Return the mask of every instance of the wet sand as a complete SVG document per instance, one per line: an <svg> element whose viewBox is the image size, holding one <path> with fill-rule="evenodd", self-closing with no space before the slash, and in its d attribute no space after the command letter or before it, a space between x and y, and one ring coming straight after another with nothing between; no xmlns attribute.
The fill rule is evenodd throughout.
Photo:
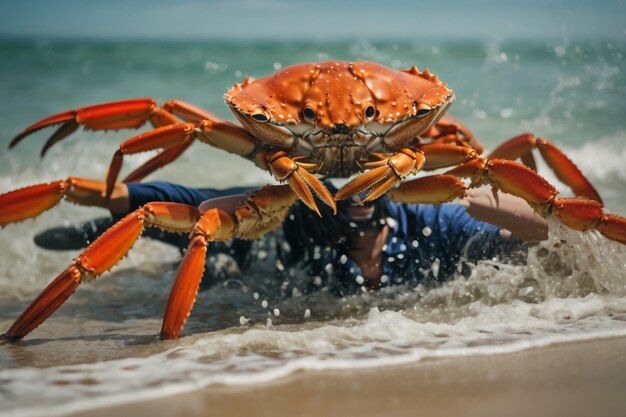
<svg viewBox="0 0 626 417"><path fill-rule="evenodd" d="M72 417L153 416L219 416L223 417L244 415L265 416L406 416L425 415L448 416L514 416L543 415L572 417L596 415L601 416L626 416L626 337L620 337L573 343L567 343L510 354L429 360L406 365L352 370L299 372L271 383L233 386L213 386L185 394L82 412Z"/></svg>

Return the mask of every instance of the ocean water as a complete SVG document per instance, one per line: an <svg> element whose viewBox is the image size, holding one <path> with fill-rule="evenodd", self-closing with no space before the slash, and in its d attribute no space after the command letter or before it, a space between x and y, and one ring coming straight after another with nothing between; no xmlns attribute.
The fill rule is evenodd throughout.
<svg viewBox="0 0 626 417"><path fill-rule="evenodd" d="M214 384L234 384L269 381L301 369L339 369L389 365L432 358L506 353L550 344L626 334L626 248L593 232L575 233L550 219L550 239L530 249L526 261L515 265L491 261L479 262L468 278L458 277L434 289L398 287L339 299L323 291L307 296L280 297L274 289L272 257L260 260L261 266L200 293L181 340L158 342L161 319L179 256L177 249L146 239L140 240L119 265L93 283L81 286L65 305L20 344L0 346L0 414L18 416L52 415L191 390ZM0 192L35 183L75 176L102 179L117 144L135 132L79 132L52 148L43 161L38 153L50 131L37 133L9 152L6 145L23 127L49 114L85 105L134 97L153 97L160 102L175 98L193 102L223 117L230 116L222 94L246 75L258 77L295 62L335 59L376 61L395 68L428 67L455 90L457 100L450 112L465 121L488 150L515 134L530 130L559 144L597 187L609 211L626 216L626 44L622 41L592 42L561 39L549 41L365 42L309 43L122 42L0 41L0 177ZM76 252L51 252L38 249L31 240L38 231L62 224L73 224L106 213L65 203L37 218L0 230L0 328L3 332L46 284L70 263ZM247 161L198 143L177 161L149 177L196 186L262 185L270 179ZM152 155L144 154L125 159L125 169L131 170ZM541 173L567 193L554 176L541 165Z"/></svg>

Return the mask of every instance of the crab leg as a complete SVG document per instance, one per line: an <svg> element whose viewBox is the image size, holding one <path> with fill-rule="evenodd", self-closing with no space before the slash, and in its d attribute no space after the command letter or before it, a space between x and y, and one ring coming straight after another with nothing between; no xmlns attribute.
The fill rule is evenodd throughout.
<svg viewBox="0 0 626 417"><path fill-rule="evenodd" d="M190 103L177 99L173 99L163 104L163 109L164 109L173 115L178 117L186 122L200 123L201 121L206 119L222 123L229 123L228 121L217 116L202 108Z"/></svg>
<svg viewBox="0 0 626 417"><path fill-rule="evenodd" d="M139 128L148 121L156 128L183 123L179 123L175 116L198 127L202 131L199 139L214 146L245 156L249 155L254 148L255 140L242 129L232 123L220 118L197 106L180 100L172 100L167 102L160 108L152 98L141 98L94 105L59 113L43 119L26 128L11 141L9 148L13 147L26 137L42 129L56 125L61 125L45 143L41 152L42 158L52 146L65 138L82 126L90 130L107 130L127 128ZM157 169L175 160L189 147L190 143L173 144L127 176L124 182L139 181ZM159 149L157 145L149 149Z"/></svg>
<svg viewBox="0 0 626 417"><path fill-rule="evenodd" d="M204 120L208 120L225 125L229 125L233 131L238 132L233 136L246 136L239 134L240 128L224 119L222 119L199 107L181 100L172 100L164 103L163 108L175 116L179 117L184 121L199 124ZM188 141L165 149L154 157L149 160L123 179L123 182L138 182L156 170L174 161L189 148L193 141ZM236 142L236 140L231 140L231 142Z"/></svg>
<svg viewBox="0 0 626 417"><path fill-rule="evenodd" d="M166 149L161 152L133 171L121 181L125 183L132 182L139 182L156 170L174 161L190 147L193 141L189 140Z"/></svg>
<svg viewBox="0 0 626 417"><path fill-rule="evenodd" d="M107 130L127 128L137 128L149 121L155 126L161 126L176 122L175 118L167 111L159 108L153 99L147 98L141 98L108 103L89 106L56 114L43 119L31 125L25 129L12 140L9 146L11 148L18 144L22 139L44 128L55 125L62 125L49 139L42 150L42 157L51 146L73 133L81 125L90 130Z"/></svg>
<svg viewBox="0 0 626 417"><path fill-rule="evenodd" d="M488 184L494 185L502 191L523 198L534 208L536 212L545 217L549 213L553 214L564 224L573 229L582 231L592 229L598 230L604 235L610 239L626 244L626 218L612 214L603 211L601 202L586 198L557 198L558 191L542 177L531 169L521 164L508 160L496 159L492 160L480 158L470 161L446 173L460 177L471 178L473 187Z"/></svg>
<svg viewBox="0 0 626 417"><path fill-rule="evenodd" d="M202 216L196 207L177 203L157 202L149 203L129 214L99 237L32 302L10 328L3 337L13 341L21 339L37 327L59 308L83 281L93 280L113 267L130 249L145 227L156 226L172 232L192 232L190 245L176 277L165 313L161 335L162 339L175 338L181 330L193 304L203 270L207 242L221 241L236 237L247 239L256 239L281 225L290 207L297 198L288 185L278 186L268 186L248 196L232 215L215 208L209 209Z"/></svg>
<svg viewBox="0 0 626 417"><path fill-rule="evenodd" d="M175 339L181 331L195 301L199 284L204 268L206 252L206 246L208 242L226 240L235 237L246 239L256 239L279 226L284 220L289 208L296 201L296 196L286 184L281 186L268 186L250 195L235 212L233 216L216 208L209 209L202 216L193 228L191 235L191 241L174 281L164 316L161 332L161 339Z"/></svg>
<svg viewBox="0 0 626 417"><path fill-rule="evenodd" d="M444 114L442 118L435 124L428 129L420 136L424 138L432 138L438 143L443 143L454 144L473 148L478 154L482 154L484 150L483 146L474 138L474 136L468 127L459 120L448 114Z"/></svg>
<svg viewBox="0 0 626 417"><path fill-rule="evenodd" d="M164 316L161 332L161 339L176 339L190 312L195 300L204 268L207 244L211 241L227 240L233 235L234 225L233 219L228 213L215 208L206 211L195 225L191 233L191 241L179 268L172 287Z"/></svg>
<svg viewBox="0 0 626 417"><path fill-rule="evenodd" d="M505 142L493 151L488 157L490 159L506 159L515 160L520 157L524 163L532 169L536 170L535 162L531 152L533 149L537 148L545 161L554 172L559 180L570 187L577 196L581 196L602 203L602 200L594 187L578 168L565 154L549 141L541 138L536 138L532 133L526 133L517 136Z"/></svg>
<svg viewBox="0 0 626 417"><path fill-rule="evenodd" d="M200 216L197 208L188 205L176 203L154 202L145 205L129 214L96 239L87 249L76 258L74 263L53 280L48 286L27 308L4 335L11 340L19 340L38 326L60 307L82 282L92 280L113 267L130 249L139 236L144 227L157 226L172 232L182 232L191 230Z"/></svg>
<svg viewBox="0 0 626 417"><path fill-rule="evenodd" d="M479 155L475 149L469 147L452 144L438 143L433 143L420 146L419 150L423 153L426 158L423 168L425 170L433 170L458 165L472 159L474 159Z"/></svg>
<svg viewBox="0 0 626 417"><path fill-rule="evenodd" d="M45 118L31 125L25 129L12 140L9 146L11 149L27 136L47 127L60 124L61 126L52 136L45 145L42 151L42 157L52 145L70 135L81 125L90 130L107 130L127 128L138 128L149 121L155 128L178 122L172 115L177 116L186 121L199 123L202 119L221 120L207 111L198 107L180 100L172 100L164 104L162 109L158 107L154 99L148 98L140 98L100 104L80 108L59 113Z"/></svg>
<svg viewBox="0 0 626 417"><path fill-rule="evenodd" d="M402 183L396 188L390 190L387 194L393 201L405 203L422 204L439 204L452 201L456 199L465 197L466 193L466 187L463 181L452 175L441 174L424 177Z"/></svg>
<svg viewBox="0 0 626 417"><path fill-rule="evenodd" d="M75 177L70 177L64 180L54 181L50 183L29 186L0 195L0 226L32 218L53 207L64 197L75 204L90 206L110 207L114 202L107 204L104 198L105 182Z"/></svg>
<svg viewBox="0 0 626 417"><path fill-rule="evenodd" d="M228 151L244 156L250 156L255 150L256 140L244 130L226 122L213 121L205 119L198 125L190 122L170 124L135 136L122 143L114 155L109 168L106 181L107 185L106 199L110 196L113 184L116 182L122 166L124 155L133 154L158 149L165 149L165 151L155 157L129 175L131 180L141 179L155 170L177 158L196 139Z"/></svg>

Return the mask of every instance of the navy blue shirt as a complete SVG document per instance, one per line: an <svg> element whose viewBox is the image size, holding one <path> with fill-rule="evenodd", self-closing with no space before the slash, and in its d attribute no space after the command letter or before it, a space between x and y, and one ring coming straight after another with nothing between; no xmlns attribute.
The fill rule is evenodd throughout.
<svg viewBox="0 0 626 417"><path fill-rule="evenodd" d="M478 260L497 258L525 247L523 242L515 238L502 238L499 227L475 219L469 215L464 207L456 204L429 205L425 204L405 204L392 202L385 198L384 203L386 217L385 221L389 229L387 241L383 248L381 286L400 285L414 286L421 283L442 281L456 273L467 273L467 262L475 264ZM309 274L316 278L311 282L320 287L328 286L330 290L340 295L345 295L367 290L360 267L350 256L348 248L339 245L335 247L322 249L317 262L311 263ZM290 227L288 219L285 227Z"/></svg>
<svg viewBox="0 0 626 417"><path fill-rule="evenodd" d="M481 259L491 259L524 245L516 238L505 239L500 236L500 228L472 218L462 206L454 204L425 205L395 203L384 199L384 217L389 230L387 242L383 249L381 286L404 284L416 285L427 280L440 281L461 270L464 260L473 263ZM304 263L311 280L304 292L313 291L326 286L333 292L341 295L365 291L361 269L351 257L347 248L340 244L330 247L320 247L315 256ZM147 183L127 183L131 210L152 201L180 202L196 206L208 199L250 192L257 188L239 187L219 190L210 188L196 189L163 182ZM300 222L324 221L311 211L299 209L292 210L283 227L283 232L293 232ZM246 263L244 254L250 251L251 243L235 239L230 245L210 244L219 251L230 251L240 264ZM188 241L185 236L164 233L162 239L185 249ZM306 236L298 235L296 230L296 244L307 245Z"/></svg>

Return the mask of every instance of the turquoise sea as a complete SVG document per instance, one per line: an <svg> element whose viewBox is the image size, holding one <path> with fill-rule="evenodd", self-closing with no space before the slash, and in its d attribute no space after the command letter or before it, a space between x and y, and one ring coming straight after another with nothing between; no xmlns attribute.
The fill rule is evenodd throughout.
<svg viewBox="0 0 626 417"><path fill-rule="evenodd" d="M161 318L179 255L178 250L144 238L112 272L79 289L59 311L18 345L0 345L0 414L18 416L51 415L185 391L215 384L233 384L270 381L300 369L384 366L441 356L466 356L517 351L547 344L626 334L626 248L594 233L570 232L552 220L550 239L531 249L523 266L482 261L468 278L459 277L434 290L400 288L340 299L323 294L278 298L269 283L275 266L263 256L264 266L200 294L180 341L157 342ZM333 60L372 60L395 68L428 67L454 90L457 98L450 113L466 122L489 151L511 136L530 130L562 147L597 187L609 211L626 216L626 44L622 41L583 41L568 39L521 41L276 42L146 41L51 41L3 39L0 48L0 192L70 176L103 178L116 146L135 132L79 132L52 148L43 160L38 153L50 130L32 135L9 152L8 143L22 128L50 114L91 104L137 97L153 97L160 102L176 98L192 102L220 116L230 117L222 94L247 75L259 77L297 62ZM0 230L0 333L6 329L38 292L78 254L73 252L51 252L38 249L31 240L38 231L61 224L74 224L105 213L64 203L37 218ZM264 184L271 179L247 161L198 143L175 163L149 177L192 185L213 187ZM147 154L126 159L125 169L133 169L151 156ZM541 173L561 188L565 189L543 165Z"/></svg>

